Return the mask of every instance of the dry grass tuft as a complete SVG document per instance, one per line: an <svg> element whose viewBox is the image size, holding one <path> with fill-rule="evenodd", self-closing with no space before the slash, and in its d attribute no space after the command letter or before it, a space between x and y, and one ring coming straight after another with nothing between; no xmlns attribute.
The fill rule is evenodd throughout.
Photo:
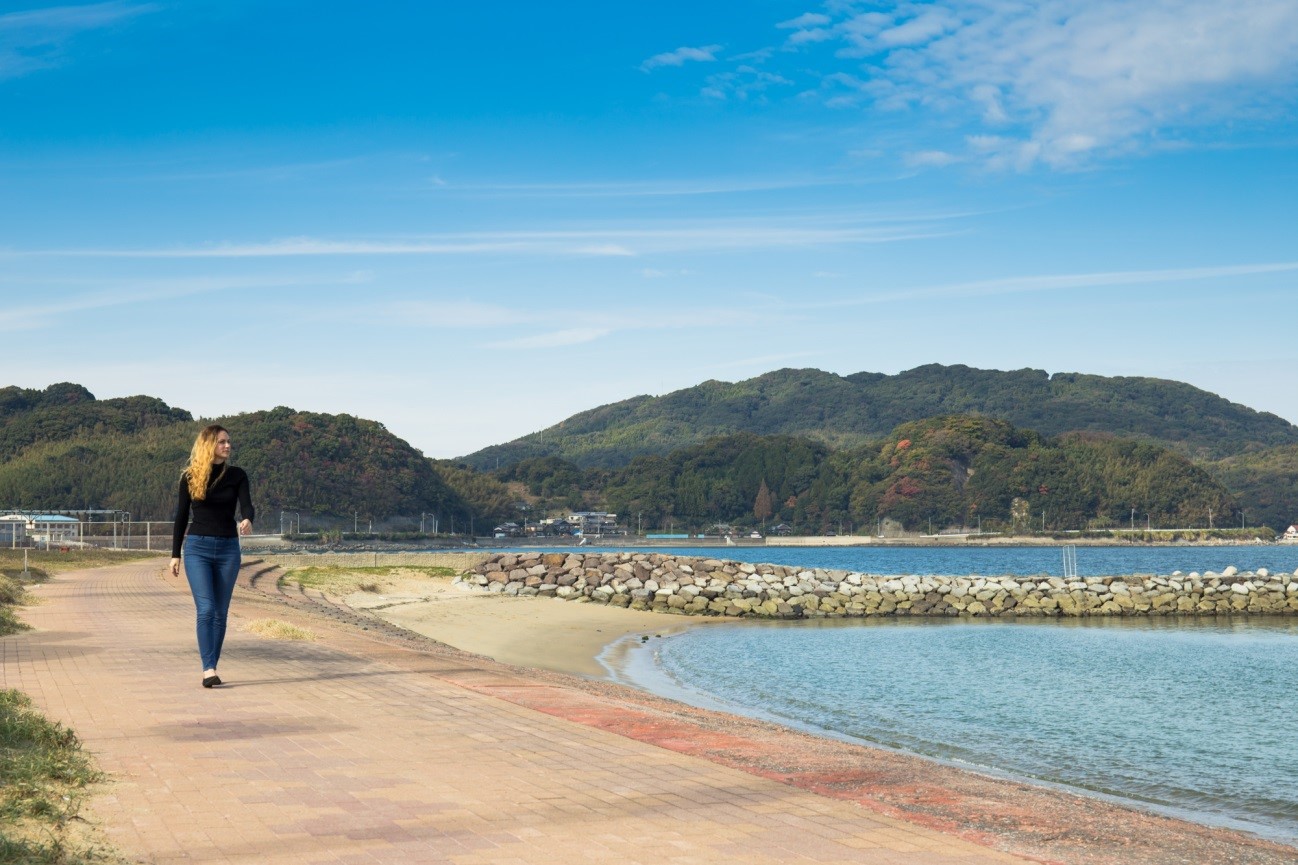
<svg viewBox="0 0 1298 865"><path fill-rule="evenodd" d="M273 639L311 641L318 639L318 635L311 631L277 619L259 619L249 622L243 630Z"/></svg>

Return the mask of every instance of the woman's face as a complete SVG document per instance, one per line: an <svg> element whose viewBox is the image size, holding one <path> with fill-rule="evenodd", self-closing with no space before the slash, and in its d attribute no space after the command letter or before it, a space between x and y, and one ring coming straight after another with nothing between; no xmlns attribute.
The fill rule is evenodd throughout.
<svg viewBox="0 0 1298 865"><path fill-rule="evenodd" d="M219 464L224 462L229 458L232 447L230 436L227 431L222 431L217 434L215 442L215 462Z"/></svg>

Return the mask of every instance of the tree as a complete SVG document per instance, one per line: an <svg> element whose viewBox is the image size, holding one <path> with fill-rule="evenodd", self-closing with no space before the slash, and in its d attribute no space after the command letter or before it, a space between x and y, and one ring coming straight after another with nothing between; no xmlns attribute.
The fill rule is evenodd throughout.
<svg viewBox="0 0 1298 865"><path fill-rule="evenodd" d="M764 524L773 512L773 505L772 496L765 479L763 479L760 485L754 504L753 512L756 518Z"/></svg>

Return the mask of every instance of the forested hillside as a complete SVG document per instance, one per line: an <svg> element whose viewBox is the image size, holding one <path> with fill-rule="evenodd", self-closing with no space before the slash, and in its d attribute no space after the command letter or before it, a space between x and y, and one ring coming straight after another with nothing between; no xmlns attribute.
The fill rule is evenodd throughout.
<svg viewBox="0 0 1298 865"><path fill-rule="evenodd" d="M1220 482L1235 493L1242 507L1246 509L1245 518L1248 524L1268 525L1279 531L1298 522L1298 445L1286 445L1227 458L1211 464L1207 467Z"/></svg>
<svg viewBox="0 0 1298 865"><path fill-rule="evenodd" d="M9 459L30 445L70 439L83 434L108 435L128 435L142 430L169 426L193 420L189 412L170 407L160 400L145 396L98 400L85 388L77 384L60 383L43 390L21 389L13 386L0 388L0 462Z"/></svg>
<svg viewBox="0 0 1298 865"><path fill-rule="evenodd" d="M375 421L279 408L216 419L232 431L235 459L254 479L260 529L278 529L280 510L316 526L344 524L398 530L416 527L422 514L437 515L442 526L473 524L485 529L516 516L519 496L534 503L533 517L578 510L611 510L644 527L704 530L717 523L787 525L798 532L859 531L889 520L913 529L967 524L993 530L1100 528L1144 523L1153 527L1264 524L1281 530L1298 517L1298 442L1284 442L1293 425L1177 383L926 367L898 376L835 376L815 371L782 371L734 385L712 382L658 399L640 398L578 415L547 435L545 450L573 448L589 461L547 452L512 461L489 473L457 462L430 460ZM100 401L79 385L59 384L42 391L0 388L0 508L122 510L136 519L169 519L179 472L202 421L147 395ZM994 416L992 410L1035 418L1037 429ZM860 430L899 417L904 418L877 435ZM1098 430L1106 418L1121 423L1124 435ZM744 426L797 428L799 432L757 433ZM962 412L907 417L943 405ZM501 454L528 452L528 444L500 446ZM1232 450L1234 454L1210 461L1201 455Z"/></svg>
<svg viewBox="0 0 1298 865"><path fill-rule="evenodd" d="M1253 410L1183 383L1149 378L1107 377L1026 369L1006 372L957 366L928 365L894 375L859 373L845 377L816 370L781 370L738 383L712 381L659 397L643 396L580 413L537 435L481 450L462 459L483 470L533 457L556 456L582 466L619 467L644 454L662 454L715 436L742 432L812 438L836 448L857 446L886 435L901 423L934 416L970 414L999 419L1050 436L1072 431L1090 431L1156 442L1198 459L1213 459L1284 444L1298 444L1298 427L1276 416Z"/></svg>
<svg viewBox="0 0 1298 865"><path fill-rule="evenodd" d="M1095 434L1071 434L1050 438L999 421L965 415L932 418L901 425L884 438L863 446L835 451L807 438L742 434L719 437L660 456L641 456L619 470L582 469L552 458L524 462L502 474L507 478L525 481L533 491L543 490L549 478L561 478L553 492L599 486L608 508L657 529L704 530L717 523L744 525L787 525L796 533L871 530L884 519L914 531L967 525L993 531L1070 530L1123 527L1138 519L1141 526L1169 528L1207 527L1210 510L1221 524L1238 511L1228 491L1185 457L1159 445Z"/></svg>
<svg viewBox="0 0 1298 865"><path fill-rule="evenodd" d="M504 487L495 480L431 461L378 423L345 415L318 414L281 408L214 419L231 430L235 446L233 460L253 477L259 528L278 529L279 511L286 509L311 518L347 518L388 528L394 520L416 525L422 512L437 514L445 525L498 520L512 512ZM0 456L0 507L32 509L115 509L129 512L134 519L169 519L174 509L178 479L197 431L208 421L193 421L189 413L144 396L100 401L78 385L59 384L44 391L0 390L0 441L10 448ZM460 487L447 482L446 475L455 475Z"/></svg>

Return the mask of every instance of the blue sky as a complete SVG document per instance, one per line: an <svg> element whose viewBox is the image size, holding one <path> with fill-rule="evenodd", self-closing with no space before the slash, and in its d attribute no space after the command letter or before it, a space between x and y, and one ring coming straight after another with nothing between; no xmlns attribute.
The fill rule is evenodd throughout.
<svg viewBox="0 0 1298 865"><path fill-rule="evenodd" d="M452 457L538 430L595 405L788 367L893 373L926 363L1172 378L1298 422L1298 5L1289 0L958 0L947 2L380 3L115 0L85 4L0 3L0 384L83 383L101 398L147 393L206 417L280 406L374 418L431 456Z"/></svg>

